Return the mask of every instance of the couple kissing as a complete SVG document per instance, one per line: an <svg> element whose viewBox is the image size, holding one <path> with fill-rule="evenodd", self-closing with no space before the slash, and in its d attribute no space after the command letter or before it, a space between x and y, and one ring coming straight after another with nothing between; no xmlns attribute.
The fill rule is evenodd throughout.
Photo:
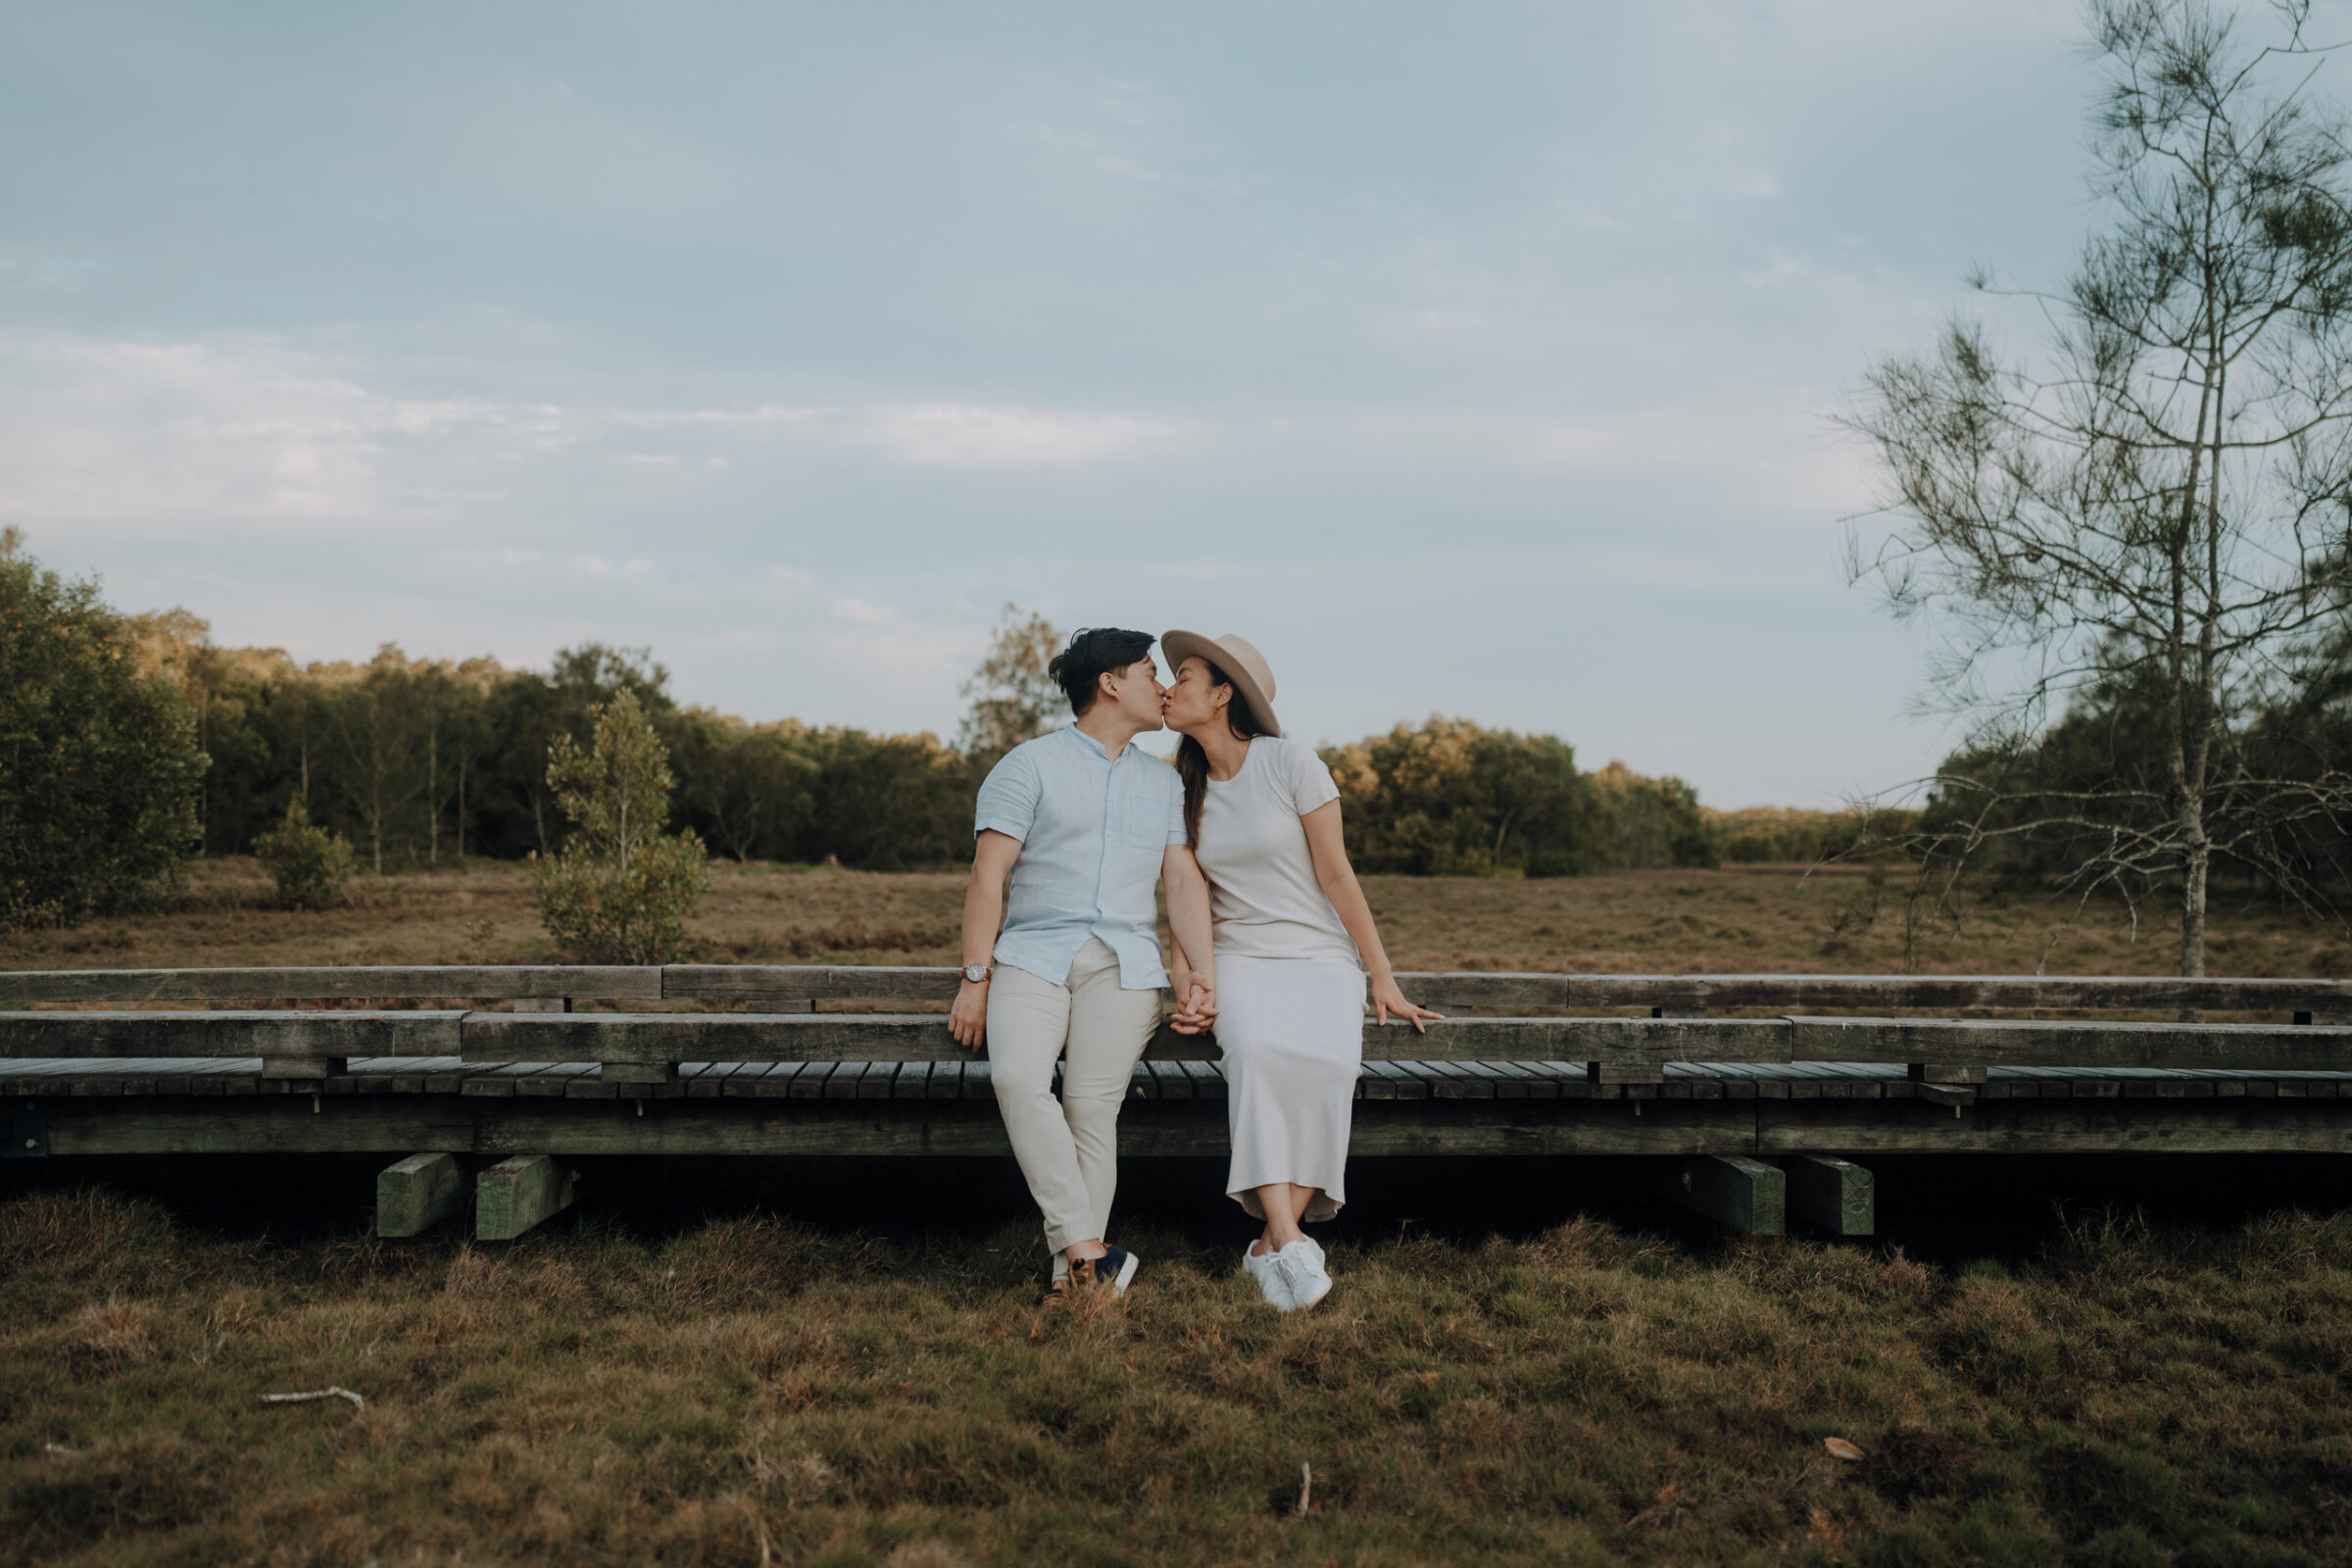
<svg viewBox="0 0 2352 1568"><path fill-rule="evenodd" d="M1124 1294L1138 1273L1139 1258L1107 1241L1116 1178L1116 1122L1135 1065L1162 1018L1162 987L1173 987L1177 1032L1214 1034L1227 1079L1231 1154L1226 1191L1264 1229L1244 1253L1244 1267L1268 1301L1285 1312L1312 1306L1333 1289L1324 1254L1299 1224L1330 1219L1345 1201L1345 1167L1367 1001L1381 1021L1437 1019L1401 995L1344 846L1338 787L1311 746L1285 738L1273 709L1274 673L1245 639L1170 631L1157 640L1172 682L1163 686L1148 633L1097 627L1078 632L1048 668L1071 704L1073 723L1009 751L983 782L976 807L974 862L962 913L962 979L949 1021L956 1042L989 1057L998 1104L1054 1254L1049 1302L1090 1287ZM1174 769L1132 742L1164 726L1182 734ZM1175 950L1166 964L1158 943L1155 895L1164 886ZM1063 1061L1061 1096L1052 1093L1055 1061Z"/></svg>

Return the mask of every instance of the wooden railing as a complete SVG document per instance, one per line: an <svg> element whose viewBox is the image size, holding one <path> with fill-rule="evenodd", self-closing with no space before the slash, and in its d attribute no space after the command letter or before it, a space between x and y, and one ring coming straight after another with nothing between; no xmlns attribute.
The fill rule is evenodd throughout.
<svg viewBox="0 0 2352 1568"><path fill-rule="evenodd" d="M946 1003L956 993L956 971L950 967L719 965L340 966L174 969L0 970L0 1010L53 1004L332 1000L521 1000L754 1002L849 1000ZM2352 1022L2352 979L1798 974L1645 975L1449 971L1401 973L1397 980L1412 998L1431 1005L1510 1008L1883 1008L1967 1010L2200 1009L2213 1011L2335 1013Z"/></svg>
<svg viewBox="0 0 2352 1568"><path fill-rule="evenodd" d="M939 1013L820 1010L820 1003L942 1004L955 994L955 970L905 966L542 966L277 968L0 972L0 1058L261 1057L266 1078L334 1077L356 1056L451 1056L470 1062L597 1062L612 1082L664 1082L687 1061L939 1061L961 1057ZM1432 1025L1426 1035L1401 1026L1364 1028L1367 1059L1581 1061L1599 1082L1655 1082L1668 1062L1904 1062L1922 1084L1972 1084L1993 1065L2352 1072L2352 982L2332 980L1794 975L1643 976L1459 972L1399 975L1405 993L1434 1007L1479 1010ZM2219 1023L1953 1016L1987 1011L2180 1013L2184 1010L2289 1017L2295 1021ZM1214 1042L1162 1028L1146 1054L1162 1059L1213 1058ZM1557 1015L1633 1008L1646 1016ZM504 1004L500 1007L416 1005L424 1002Z"/></svg>

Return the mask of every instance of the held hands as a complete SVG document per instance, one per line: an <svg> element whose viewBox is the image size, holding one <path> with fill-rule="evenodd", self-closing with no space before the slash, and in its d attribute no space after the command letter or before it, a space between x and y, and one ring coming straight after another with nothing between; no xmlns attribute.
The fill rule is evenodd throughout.
<svg viewBox="0 0 2352 1568"><path fill-rule="evenodd" d="M1383 976L1372 980L1370 987L1370 1001L1376 1014L1376 1022L1385 1026L1393 1013L1398 1020L1411 1022L1417 1032L1426 1034L1426 1020L1443 1020L1442 1014L1416 1005L1404 998L1392 976Z"/></svg>
<svg viewBox="0 0 2352 1568"><path fill-rule="evenodd" d="M985 981L977 984L965 979L960 985L949 1017L950 1034L958 1044L978 1054L984 1045L989 986Z"/></svg>
<svg viewBox="0 0 2352 1568"><path fill-rule="evenodd" d="M1180 970L1173 977L1173 989L1178 1000L1178 1008L1170 1021L1170 1027L1180 1035L1198 1035L1212 1028L1216 1012L1213 980L1193 972Z"/></svg>

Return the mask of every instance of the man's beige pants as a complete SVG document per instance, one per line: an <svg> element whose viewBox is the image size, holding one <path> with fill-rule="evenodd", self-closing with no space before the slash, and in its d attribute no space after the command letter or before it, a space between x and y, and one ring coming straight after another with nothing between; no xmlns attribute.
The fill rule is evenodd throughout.
<svg viewBox="0 0 2352 1568"><path fill-rule="evenodd" d="M1116 1121L1136 1063L1161 1017L1160 990L1121 990L1118 957L1099 939L1091 939L1077 955L1064 984L1054 984L1018 967L999 966L990 989L986 1030L994 1089L1017 1160L1042 1214L1049 1247L1055 1250L1105 1235L1116 1184ZM1066 1050L1060 1103L1052 1095L1053 1069Z"/></svg>

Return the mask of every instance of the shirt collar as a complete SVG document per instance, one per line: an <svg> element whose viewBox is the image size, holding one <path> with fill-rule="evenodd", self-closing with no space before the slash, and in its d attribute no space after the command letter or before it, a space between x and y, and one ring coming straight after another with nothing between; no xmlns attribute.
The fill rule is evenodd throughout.
<svg viewBox="0 0 2352 1568"><path fill-rule="evenodd" d="M1097 755L1107 760L1115 762L1121 758L1112 758L1101 742L1074 723L1066 727L1064 732L1074 736ZM1134 748L1132 738L1120 755L1123 759L1126 751Z"/></svg>

